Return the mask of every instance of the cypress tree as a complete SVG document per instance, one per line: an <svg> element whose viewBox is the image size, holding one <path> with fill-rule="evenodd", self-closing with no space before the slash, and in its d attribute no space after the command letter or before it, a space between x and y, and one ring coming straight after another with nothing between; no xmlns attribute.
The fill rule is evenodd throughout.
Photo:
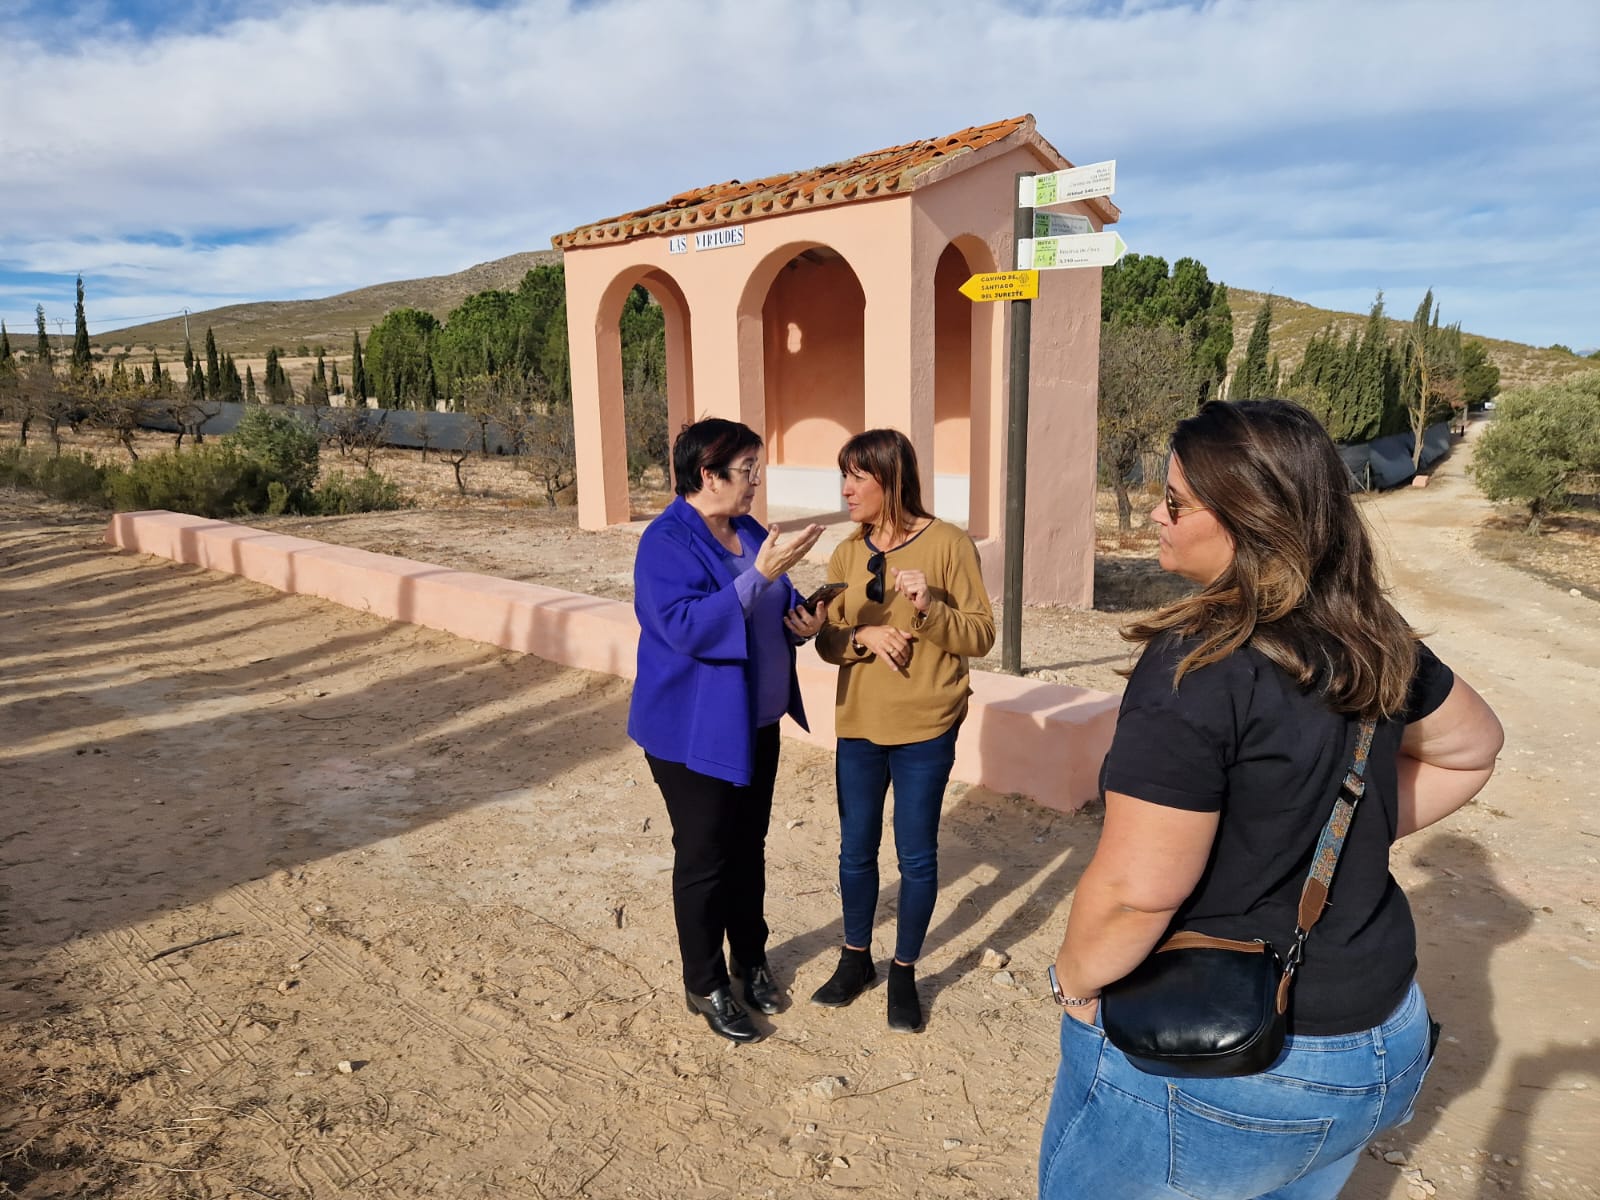
<svg viewBox="0 0 1600 1200"><path fill-rule="evenodd" d="M205 347L206 351L206 377L208 385L208 396L213 399L218 397L223 384L223 377L220 367L220 357L212 328L208 326L206 333Z"/></svg>
<svg viewBox="0 0 1600 1200"><path fill-rule="evenodd" d="M366 404L368 383L363 364L360 340L358 332L353 332L353 357L352 366L351 393L356 403L362 406Z"/></svg>
<svg viewBox="0 0 1600 1200"><path fill-rule="evenodd" d="M151 383L154 388L161 389L164 385L164 380L158 352L152 351Z"/></svg>
<svg viewBox="0 0 1600 1200"><path fill-rule="evenodd" d="M1272 311L1272 296L1267 296L1264 300L1248 341L1244 358L1229 389L1228 396L1229 400L1244 400L1266 395L1269 382L1269 360L1270 326Z"/></svg>
<svg viewBox="0 0 1600 1200"><path fill-rule="evenodd" d="M40 362L47 364L53 363L53 356L46 327L46 319L42 303L36 305L36 359Z"/></svg>
<svg viewBox="0 0 1600 1200"><path fill-rule="evenodd" d="M343 390L336 362L332 364L329 388L330 392L336 394L341 394Z"/></svg>
<svg viewBox="0 0 1600 1200"><path fill-rule="evenodd" d="M248 364L245 376L244 393L245 403L252 404L257 403L257 391L252 369Z"/></svg>
<svg viewBox="0 0 1600 1200"><path fill-rule="evenodd" d="M80 274L76 281L75 334L71 363L71 369L74 376L81 377L91 369L91 358L84 300L84 284Z"/></svg>
<svg viewBox="0 0 1600 1200"><path fill-rule="evenodd" d="M8 364L12 362L13 356L12 348L9 339L3 320L0 320L0 364Z"/></svg>
<svg viewBox="0 0 1600 1200"><path fill-rule="evenodd" d="M134 388L142 390L146 384L146 380L142 366L136 365L132 377Z"/></svg>

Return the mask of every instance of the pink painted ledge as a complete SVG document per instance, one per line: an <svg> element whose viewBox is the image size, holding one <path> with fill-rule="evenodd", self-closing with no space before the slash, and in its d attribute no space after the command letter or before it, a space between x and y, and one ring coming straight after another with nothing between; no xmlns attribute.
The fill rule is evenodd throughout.
<svg viewBox="0 0 1600 1200"><path fill-rule="evenodd" d="M291 594L315 596L387 619L420 625L574 667L631 678L635 672L638 629L631 604L468 572L177 513L150 511L114 515L106 532L106 542L119 548L240 576ZM1115 724L1119 698L1105 693L983 672L973 672L973 697L957 751L953 777L1000 792L1024 794L1047 806L1066 811L1078 809L1096 794L1098 771ZM803 651L798 674L812 730L809 734L785 719L785 734L831 750L836 669Z"/></svg>

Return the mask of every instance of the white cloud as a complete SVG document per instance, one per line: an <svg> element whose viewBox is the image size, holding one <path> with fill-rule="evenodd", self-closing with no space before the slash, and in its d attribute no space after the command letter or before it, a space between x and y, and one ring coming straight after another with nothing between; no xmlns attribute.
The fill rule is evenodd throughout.
<svg viewBox="0 0 1600 1200"><path fill-rule="evenodd" d="M1118 158L1129 244L1201 258L1216 275L1249 287L1360 271L1454 263L1471 231L1497 214L1554 278L1575 248L1561 214L1595 213L1600 165L1600 98L1592 81L1600 24L1590 0L1533 3L1331 0L1150 5L922 3L629 0L583 6L548 0L481 9L417 0L409 3L250 5L251 15L207 32L0 46L0 160L5 162L0 268L66 276L83 269L105 295L225 296L240 299L323 294L388 279L454 270L476 261L548 245L548 235L707 183L798 168L1027 111L1069 159ZM1487 295L1482 308L1508 336L1594 340L1568 323L1545 337L1532 329L1525 300L1496 315ZM0 296L9 327L33 308ZM1599 311L1593 291L1567 300L1568 310ZM209 246L250 230L245 244Z"/></svg>

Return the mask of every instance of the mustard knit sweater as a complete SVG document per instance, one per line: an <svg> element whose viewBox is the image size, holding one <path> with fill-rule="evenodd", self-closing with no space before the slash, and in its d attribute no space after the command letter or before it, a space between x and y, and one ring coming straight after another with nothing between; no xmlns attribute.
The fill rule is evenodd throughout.
<svg viewBox="0 0 1600 1200"><path fill-rule="evenodd" d="M836 732L839 737L864 738L881 745L899 745L936 738L965 716L970 689L967 657L987 655L996 637L993 616L975 545L963 530L937 519L909 541L887 553L884 604L868 601L865 587L873 577L867 565L874 551L861 532L841 542L832 555L827 579L846 582L849 587L828 606L828 622L817 636L816 647L824 660L841 666L837 687ZM852 632L861 625L890 625L910 633L914 639L910 662L904 673L870 653L860 653L851 646ZM922 569L928 581L931 602L919 621L915 607L894 589L894 570Z"/></svg>

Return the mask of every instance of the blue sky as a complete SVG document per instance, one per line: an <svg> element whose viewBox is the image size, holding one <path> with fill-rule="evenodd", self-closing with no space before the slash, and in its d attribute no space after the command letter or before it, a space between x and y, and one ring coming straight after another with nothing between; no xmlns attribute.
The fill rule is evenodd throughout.
<svg viewBox="0 0 1600 1200"><path fill-rule="evenodd" d="M869 150L1032 111L1042 134L1074 162L1117 159L1121 236L1135 252L1199 258L1215 279L1328 307L1363 312L1381 288L1392 314L1407 316L1431 286L1448 320L1475 334L1589 350L1600 342L1600 5L1586 0L1217 0L1213 2L902 0L610 0L283 2L272 0L0 1L0 314L15 341L31 339L36 303L71 333L74 276L85 276L91 331L244 301L323 296L383 281L444 273L548 244L552 234L708 183L818 165Z"/></svg>

